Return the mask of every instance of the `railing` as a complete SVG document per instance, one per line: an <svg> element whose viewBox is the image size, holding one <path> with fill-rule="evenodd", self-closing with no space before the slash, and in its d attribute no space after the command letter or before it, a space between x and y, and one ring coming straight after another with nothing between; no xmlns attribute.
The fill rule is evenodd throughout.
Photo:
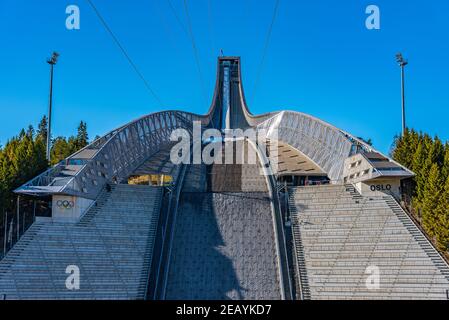
<svg viewBox="0 0 449 320"><path fill-rule="evenodd" d="M167 231L169 227L170 215L169 215L172 204L172 193L174 185L173 184L165 187L162 196L158 222L157 224L155 240L153 248L152 256L149 274L145 291L145 300L155 300L157 299L161 270L163 264L164 250L166 243Z"/></svg>
<svg viewBox="0 0 449 320"><path fill-rule="evenodd" d="M178 209L179 200L184 181L185 176L187 168L187 165L182 165L180 169L179 175L175 189L171 193L172 198L170 199L171 205L168 212L166 231L164 235L164 246L163 257L161 254L161 260L160 269L163 274L158 276L158 282L162 280L162 284L158 287L156 287L156 291L154 295L154 299L165 299L166 293L166 288L168 280L169 271L171 260L171 255L174 238Z"/></svg>
<svg viewBox="0 0 449 320"><path fill-rule="evenodd" d="M256 152L263 169L263 173L265 176L270 198L271 198L271 205L273 221L273 226L275 235L276 251L278 259L279 275L279 282L281 293L281 299L286 300L292 300L292 288L288 265L287 250L285 242L285 237L284 228L279 198L277 190L277 183L270 166L269 161L265 153L261 151L259 147L253 141L248 140Z"/></svg>
<svg viewBox="0 0 449 320"><path fill-rule="evenodd" d="M0 234L3 234L1 245L0 259L1 261L22 237L35 221L37 214L36 202L39 200L33 199L23 199L19 198L13 212L4 216L9 218L3 221L2 229L0 230ZM105 190L104 185L103 188L94 200L85 210L79 219L82 219L85 214L93 207L95 206L99 198L104 194ZM11 241L7 240L10 231L12 235ZM28 204L28 208L24 209L24 202ZM31 202L33 203L31 209L30 206ZM22 195L17 197L23 197ZM17 205L18 207L18 213L17 210ZM32 213L29 211L32 210Z"/></svg>
<svg viewBox="0 0 449 320"><path fill-rule="evenodd" d="M291 280L288 263L288 258L284 225L282 215L281 205L278 191L276 186L276 182L273 175L269 175L269 187L271 195L273 207L274 229L278 248L280 257L279 258L280 265L279 266L282 276L280 280L282 286L284 299L289 300L293 299L292 287Z"/></svg>
<svg viewBox="0 0 449 320"><path fill-rule="evenodd" d="M145 298L151 300L155 300L163 298L166 284L166 278L168 275L168 268L170 256L172 239L174 231L176 216L180 193L182 188L186 170L186 165L179 165L172 183L166 187L162 201L168 202L167 206L161 208L156 234L156 240L153 249L153 254L150 272L145 294Z"/></svg>
<svg viewBox="0 0 449 320"><path fill-rule="evenodd" d="M1 237L0 250L0 260L2 260L31 226L35 221L36 216L48 213L47 201L43 200L31 199L25 196L18 196L18 198L15 202L13 209L9 212L3 212L2 221L0 232ZM43 206L45 210L42 210Z"/></svg>
<svg viewBox="0 0 449 320"><path fill-rule="evenodd" d="M305 266L300 266L298 254L304 254L302 246L301 239L296 239L294 234L295 228L300 228L291 220L291 228L292 246L292 253L294 266L296 274L296 278L297 288L296 293L297 299L299 295L299 300L305 300L305 288L304 284L306 283L306 279L301 276L301 267L305 268ZM290 212L291 219L294 219L298 214L293 199L293 204L291 203L290 194L288 194L289 200L289 206L293 206L291 207ZM299 249L296 242L297 240L301 246ZM294 199L294 190L292 196Z"/></svg>
<svg viewBox="0 0 449 320"><path fill-rule="evenodd" d="M55 177L56 177L60 174L64 167L61 162L48 169L22 186L30 187L35 186L49 186L53 182ZM23 187L19 187L16 191L20 190Z"/></svg>
<svg viewBox="0 0 449 320"><path fill-rule="evenodd" d="M425 240L435 251L441 259L445 262L449 269L449 260L444 253L437 249L433 241L432 240L425 231L420 223L413 214L410 213L407 209L402 206L395 196L391 193L386 197L390 197L399 210L401 210L404 215L417 229L423 236ZM390 206L390 207L394 212L394 210L395 209ZM448 278L449 280L449 276L447 276Z"/></svg>
<svg viewBox="0 0 449 320"><path fill-rule="evenodd" d="M305 274L306 270L305 259L305 254L300 233L300 226L299 226L302 222L300 219L300 214L301 213L297 212L295 201L294 202L295 192L292 193L293 201L292 207L293 206L297 221L296 223L299 236L298 240L295 236L293 228L296 227L292 221L292 231L294 254L296 260L295 263L296 272L298 277L299 294L301 300L311 299L310 292L306 293L306 290L309 290L308 285L308 278L301 275L301 268L303 268ZM336 208L341 198L337 196L335 201L332 205L330 211L333 212ZM325 224L328 220L332 214L328 214L325 220L321 225L318 234L321 234ZM303 265L300 264L298 255L303 255ZM318 240L317 236L314 241L309 247L313 248ZM326 209L327 212L330 209ZM297 247L299 243L300 247ZM303 187L304 189L307 187Z"/></svg>

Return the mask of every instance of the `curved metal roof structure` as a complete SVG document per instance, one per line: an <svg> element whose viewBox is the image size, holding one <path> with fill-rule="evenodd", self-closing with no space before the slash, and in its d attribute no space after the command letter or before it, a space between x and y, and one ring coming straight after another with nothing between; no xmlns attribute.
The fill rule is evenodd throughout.
<svg viewBox="0 0 449 320"><path fill-rule="evenodd" d="M179 127L191 131L193 121L200 121L205 128L226 129L263 128L271 132L276 129L279 141L289 144L302 153L328 174L331 181L343 181L343 168L345 159L358 152L378 152L361 140L315 117L294 111L273 112L255 116L251 114L245 100L242 82L240 57L220 57L218 60L216 84L212 104L206 115L199 115L181 111L165 111L149 114L112 131L16 190L17 193L37 195L48 194L61 194L74 195L92 199L96 197L104 184L108 182L115 182L124 179L150 156L159 150L160 146L169 142L171 132ZM396 163L395 165L401 167L405 176L412 176L411 172Z"/></svg>

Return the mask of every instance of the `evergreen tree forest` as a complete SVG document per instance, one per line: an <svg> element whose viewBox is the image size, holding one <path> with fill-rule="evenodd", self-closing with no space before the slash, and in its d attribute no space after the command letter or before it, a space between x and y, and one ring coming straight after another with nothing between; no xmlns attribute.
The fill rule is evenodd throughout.
<svg viewBox="0 0 449 320"><path fill-rule="evenodd" d="M13 212L15 203L15 197L13 190L45 171L49 166L57 163L88 144L87 124L81 120L76 135L67 138L60 136L52 139L51 156L51 163L47 163L46 154L47 128L47 118L44 116L38 125L36 130L30 125L27 129L23 129L15 136L9 139L4 146L0 146L0 226L3 226L4 212Z"/></svg>
<svg viewBox="0 0 449 320"><path fill-rule="evenodd" d="M449 243L449 142L444 143L437 137L432 137L427 134L413 130L407 129L403 136L396 136L391 153L393 159L412 170L416 175L413 179L410 194L409 204L413 215L439 250L447 254Z"/></svg>

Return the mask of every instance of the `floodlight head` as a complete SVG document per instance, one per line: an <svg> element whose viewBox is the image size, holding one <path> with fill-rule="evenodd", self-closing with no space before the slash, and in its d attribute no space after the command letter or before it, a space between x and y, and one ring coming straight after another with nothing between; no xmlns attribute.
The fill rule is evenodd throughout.
<svg viewBox="0 0 449 320"><path fill-rule="evenodd" d="M55 65L57 62L58 56L59 58L59 53L55 52L53 52L52 55L52 57L47 60L47 64L48 63L52 65Z"/></svg>
<svg viewBox="0 0 449 320"><path fill-rule="evenodd" d="M408 64L408 61L404 59L401 53L397 53L396 56L397 63L402 67Z"/></svg>

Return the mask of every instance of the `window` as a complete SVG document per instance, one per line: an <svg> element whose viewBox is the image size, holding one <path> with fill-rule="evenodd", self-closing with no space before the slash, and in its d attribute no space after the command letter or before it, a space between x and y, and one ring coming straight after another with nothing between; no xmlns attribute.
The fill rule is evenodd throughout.
<svg viewBox="0 0 449 320"><path fill-rule="evenodd" d="M399 167L388 167L386 168L378 168L378 170L383 171L403 171L403 169Z"/></svg>

